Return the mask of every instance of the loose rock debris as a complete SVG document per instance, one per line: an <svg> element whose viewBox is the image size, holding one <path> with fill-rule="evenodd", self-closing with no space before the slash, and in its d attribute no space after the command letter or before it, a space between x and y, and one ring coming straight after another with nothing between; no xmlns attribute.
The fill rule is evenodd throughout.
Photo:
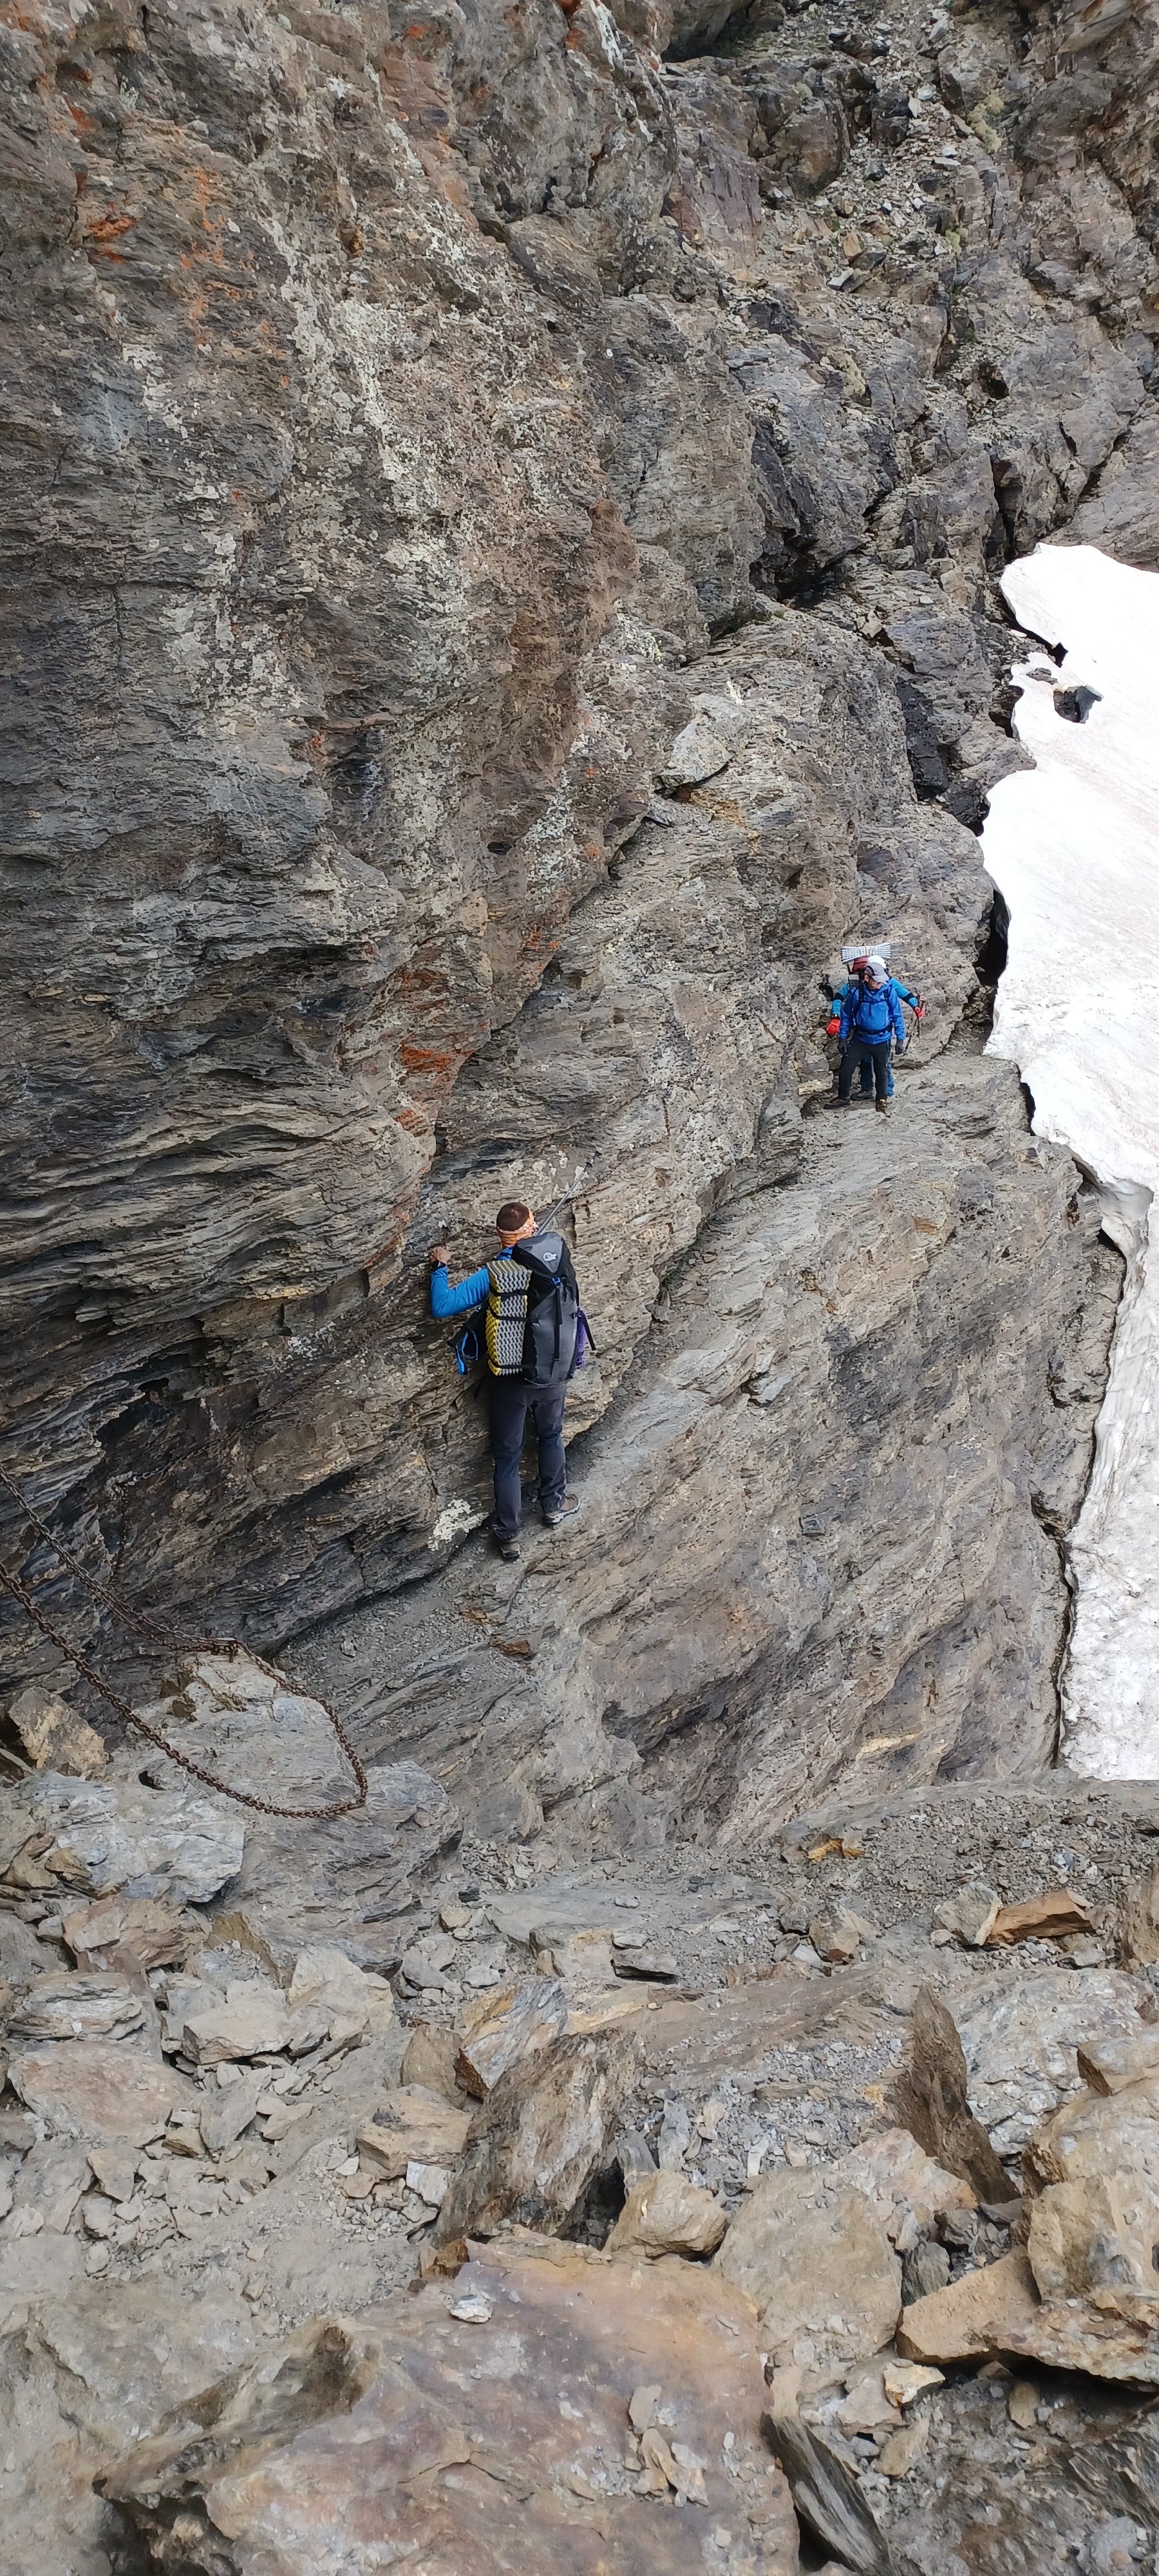
<svg viewBox="0 0 1159 2576"><path fill-rule="evenodd" d="M990 2480L980 2511L1058 2449L1037 2387L1072 2387L1079 2428L1117 2406L1150 2478L1139 2409L1159 2379L1149 2247L1159 2236L1154 1990L1146 1966L1110 1967L1118 1899L1090 1906L1100 1965L1060 1964L1057 1943L930 1945L946 1883L885 1921L890 1825L873 1818L814 1862L789 1838L746 1877L655 1863L630 1892L596 1873L528 1887L492 1854L420 1859L401 1921L453 1945L438 1989L411 1977L414 1936L366 1952L365 1908L326 1897L320 1934L286 1939L286 1891L267 1897L257 1830L213 1899L68 1888L76 1848L40 1810L33 1780L0 1886L9 2078L0 2108L0 2357L23 2424L57 2422L60 2339L93 2304L172 2322L181 2385L130 2403L121 2361L108 2360L90 2423L61 2434L70 2468L10 2535L17 2569L41 2572L46 2510L62 2560L81 2542L115 2557L129 2523L159 2567L163 2525L178 2509L191 2571L246 2455L230 2547L240 2570L299 2479L309 2413L318 2512L357 2532L344 2427L370 2422L376 2501L419 2546L457 2517L454 2567L542 2566L547 2528L566 2529L570 2564L661 2566L793 2571L799 2523L846 2566L920 2571L932 2547L966 2552L966 2497ZM482 2415L439 2412L447 2332L476 2340L469 2387L482 2387L525 2295L515 2264L532 2266L537 2338L582 2330L617 2355L588 2397L496 2377ZM682 2396L666 2337L674 2314L750 2377L747 2412L706 2436L707 2388ZM387 2386L428 2445L404 2471L375 2410ZM616 1974L625 1918L634 1950L671 1959L683 1983ZM117 1868L139 1883L115 1759L102 1782L125 1837ZM1000 2431L980 2454L969 2410L1001 2393ZM857 1945L807 1943L799 1930L848 1918ZM516 2432L552 2409L561 2433L530 2454ZM224 2347L205 2296L210 2274L233 2298ZM478 1947L499 1963L494 1985L474 1990L463 1968ZM1059 2532L1091 2510L1055 2478ZM188 2455L181 2406L214 2416ZM596 2408L598 2428L571 2436L570 2404ZM1138 1862L1130 1816L1121 1821L1123 1879ZM267 2388L280 2392L252 2445L253 2407ZM481 2503L499 2497L505 2562ZM673 2518L639 2544L636 2515Z"/></svg>

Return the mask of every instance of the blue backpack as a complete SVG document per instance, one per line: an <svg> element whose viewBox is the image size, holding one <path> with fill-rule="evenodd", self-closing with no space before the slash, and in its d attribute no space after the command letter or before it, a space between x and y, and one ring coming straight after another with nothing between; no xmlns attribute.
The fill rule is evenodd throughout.
<svg viewBox="0 0 1159 2576"><path fill-rule="evenodd" d="M880 990L875 991L860 981L851 1013L849 1027L850 1036L858 1036L877 1044L893 1035L892 978Z"/></svg>

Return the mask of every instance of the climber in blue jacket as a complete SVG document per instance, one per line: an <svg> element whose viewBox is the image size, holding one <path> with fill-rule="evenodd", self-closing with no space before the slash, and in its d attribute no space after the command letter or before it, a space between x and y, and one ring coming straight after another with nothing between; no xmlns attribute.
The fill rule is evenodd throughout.
<svg viewBox="0 0 1159 2576"><path fill-rule="evenodd" d="M842 1000L838 1035L841 1052L838 1098L839 1105L849 1105L854 1071L868 1061L872 1062L876 1094L875 1107L880 1114L886 1114L891 1041L904 1046L905 1030L901 1004L882 957L870 955L863 979L854 979Z"/></svg>
<svg viewBox="0 0 1159 2576"><path fill-rule="evenodd" d="M868 961L868 954L858 957L854 962L850 976L833 991L826 1033L836 1039L839 1031L841 1007L852 986L863 977ZM926 1015L926 1007L920 992L913 990L896 977L890 977L893 987L901 1003L911 1010L919 1028ZM873 1063L866 1057L860 1067L859 1090L863 1098L871 1097L874 1087ZM894 1082L891 1057L887 1078L887 1098L893 1098Z"/></svg>

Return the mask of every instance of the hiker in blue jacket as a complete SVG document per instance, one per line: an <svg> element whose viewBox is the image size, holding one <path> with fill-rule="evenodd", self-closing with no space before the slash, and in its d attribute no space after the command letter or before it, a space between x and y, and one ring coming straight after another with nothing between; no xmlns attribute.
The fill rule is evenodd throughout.
<svg viewBox="0 0 1159 2576"><path fill-rule="evenodd" d="M446 1245L434 1244L429 1251L431 1311L437 1319L449 1319L487 1307L486 1346L494 1475L495 1517L491 1528L504 1562L518 1562L522 1502L521 1460L529 1412L537 1435L540 1513L547 1528L555 1529L580 1511L579 1497L567 1492L563 1424L568 1379L577 1363L577 1303L571 1259L559 1234L539 1232L531 1208L523 1201L507 1201L495 1218L501 1246L496 1261L482 1265L455 1288L449 1280ZM552 1285L563 1290L563 1343L556 1325L554 1353L542 1372L527 1373L528 1260L538 1271L558 1274Z"/></svg>
<svg viewBox="0 0 1159 2576"><path fill-rule="evenodd" d="M853 980L842 1001L838 1036L841 1052L838 1105L849 1105L854 1071L867 1062L873 1063L876 1111L886 1115L891 1041L905 1044L905 1030L900 1001L883 959L876 955L869 956L863 980Z"/></svg>
<svg viewBox="0 0 1159 2576"><path fill-rule="evenodd" d="M868 962L867 953L853 960L850 976L833 991L831 1007L826 1033L834 1038L838 1036L842 1003L853 986L863 978ZM890 977L893 988L902 1004L911 1010L919 1027L926 1017L926 1007L920 993L910 988L896 977ZM873 1063L867 1057L861 1064L858 1089L863 1098L871 1097L874 1087ZM891 1059L887 1076L887 1097L892 1098L895 1090Z"/></svg>

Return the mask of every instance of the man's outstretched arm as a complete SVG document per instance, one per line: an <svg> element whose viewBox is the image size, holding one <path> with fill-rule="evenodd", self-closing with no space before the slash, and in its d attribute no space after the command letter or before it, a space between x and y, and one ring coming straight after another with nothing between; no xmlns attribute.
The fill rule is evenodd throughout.
<svg viewBox="0 0 1159 2576"><path fill-rule="evenodd" d="M432 1315L437 1319L445 1320L467 1313L485 1301L490 1283L488 1265L483 1265L457 1287L452 1287L448 1275L446 1246L437 1245L430 1248L431 1273L430 1286Z"/></svg>

